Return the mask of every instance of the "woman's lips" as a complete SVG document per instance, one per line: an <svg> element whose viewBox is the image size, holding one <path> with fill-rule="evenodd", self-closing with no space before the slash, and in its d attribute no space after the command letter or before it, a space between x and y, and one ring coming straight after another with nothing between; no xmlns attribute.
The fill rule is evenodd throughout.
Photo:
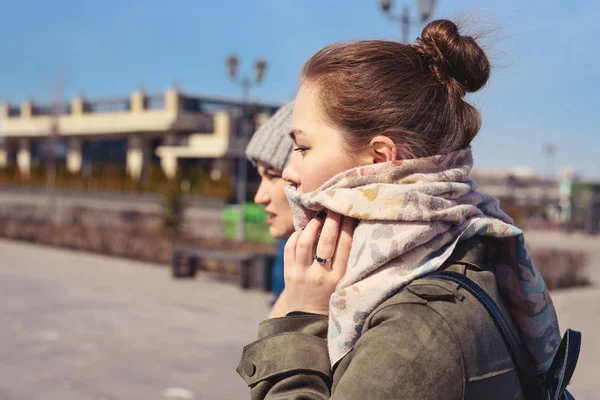
<svg viewBox="0 0 600 400"><path fill-rule="evenodd" d="M268 221L267 219L267 224L271 225L272 224L274 223L276 216L276 214L266 211L266 212L269 216Z"/></svg>

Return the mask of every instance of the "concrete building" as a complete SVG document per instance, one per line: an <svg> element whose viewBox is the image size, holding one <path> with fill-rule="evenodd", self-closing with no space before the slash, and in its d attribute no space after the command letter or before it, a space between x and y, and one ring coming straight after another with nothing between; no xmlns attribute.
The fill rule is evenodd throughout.
<svg viewBox="0 0 600 400"><path fill-rule="evenodd" d="M6 104L0 105L0 168L15 164L22 176L28 176L33 165L43 163L48 159L48 148L54 148L59 162L64 164L70 173L79 173L91 164L104 163L124 165L129 176L136 180L141 179L147 166L152 163L159 164L168 177L174 177L181 165L190 160L204 160L216 174L226 170L235 176L236 159L243 157L248 137L258 125L262 124L279 106L272 104L252 104L247 107L248 113L244 114L244 104L237 100L212 97L186 95L176 89L170 89L160 95L150 95L137 91L124 98L92 100L77 97L69 103L58 106L39 105L32 101L27 101L17 106ZM48 138L56 140L54 146Z"/></svg>
<svg viewBox="0 0 600 400"><path fill-rule="evenodd" d="M540 218L547 219L555 223L559 223L560 209L559 183L556 179L540 177L535 171L529 168L520 168L516 167L507 169L483 170L474 169L470 175L477 182L477 190L491 195L499 199L502 208L519 224L531 218Z"/></svg>
<svg viewBox="0 0 600 400"><path fill-rule="evenodd" d="M475 170L471 173L471 177L476 181L478 190L489 194L501 199L511 198L521 205L530 202L537 204L545 203L558 204L559 200L559 183L558 179L540 177L534 170L526 168L515 168L503 170Z"/></svg>

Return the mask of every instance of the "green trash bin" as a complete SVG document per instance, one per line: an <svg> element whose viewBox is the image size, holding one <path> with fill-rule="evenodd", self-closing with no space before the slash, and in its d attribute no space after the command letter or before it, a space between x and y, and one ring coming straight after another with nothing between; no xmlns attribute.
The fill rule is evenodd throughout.
<svg viewBox="0 0 600 400"><path fill-rule="evenodd" d="M271 244L276 242L269 232L269 227L267 223L268 216L264 211L264 207L251 203L246 203L245 208L245 236L247 241L256 241ZM237 228L239 221L239 211L237 205L230 205L223 208L223 236L227 239L236 240Z"/></svg>

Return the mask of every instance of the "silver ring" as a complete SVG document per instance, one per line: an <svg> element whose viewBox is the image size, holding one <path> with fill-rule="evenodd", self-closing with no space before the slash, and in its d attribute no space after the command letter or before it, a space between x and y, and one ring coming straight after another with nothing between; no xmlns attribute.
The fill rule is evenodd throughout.
<svg viewBox="0 0 600 400"><path fill-rule="evenodd" d="M330 261L330 259L322 258L317 255L315 255L314 260L316 260L318 263L323 264L324 264Z"/></svg>

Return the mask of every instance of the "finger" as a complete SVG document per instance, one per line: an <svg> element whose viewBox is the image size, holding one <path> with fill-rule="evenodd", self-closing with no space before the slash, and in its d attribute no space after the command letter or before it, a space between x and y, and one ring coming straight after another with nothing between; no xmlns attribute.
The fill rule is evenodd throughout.
<svg viewBox="0 0 600 400"><path fill-rule="evenodd" d="M314 245L318 235L323 225L323 221L314 217L307 225L301 233L296 246L296 265L300 265L308 268L314 262Z"/></svg>
<svg viewBox="0 0 600 400"><path fill-rule="evenodd" d="M332 265L332 268L340 278L344 275L347 269L352 243L354 231L357 224L355 220L345 216L342 221L338 240Z"/></svg>
<svg viewBox="0 0 600 400"><path fill-rule="evenodd" d="M300 235L300 231L295 231L289 238L285 246L284 251L284 274L287 274L291 268L295 267L296 257L296 247L298 239Z"/></svg>
<svg viewBox="0 0 600 400"><path fill-rule="evenodd" d="M328 212L324 223L320 233L316 250L316 253L319 257L331 260L334 256L336 244L338 239L340 224L342 216L340 214L333 212Z"/></svg>

